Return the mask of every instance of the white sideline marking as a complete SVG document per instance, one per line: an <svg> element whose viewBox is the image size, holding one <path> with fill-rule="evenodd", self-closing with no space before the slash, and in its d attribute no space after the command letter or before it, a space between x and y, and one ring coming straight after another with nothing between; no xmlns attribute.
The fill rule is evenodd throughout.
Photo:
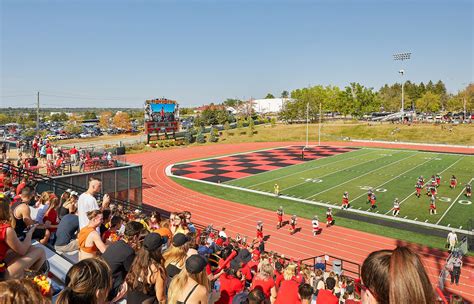
<svg viewBox="0 0 474 304"><path fill-rule="evenodd" d="M461 157L452 164L440 172L440 175L456 164L458 162L464 158L464 157L465 156ZM416 194L416 190L410 194L400 202L400 205L404 202L414 194ZM388 214L391 210L390 210L386 213L384 214Z"/></svg>
<svg viewBox="0 0 474 304"><path fill-rule="evenodd" d="M464 192L465 188L464 186L461 190L461 191L457 197L454 200L451 204L446 210L440 218L436 223L437 224L439 224L444 217L448 212L454 205L455 203ZM470 184L474 178L471 178L468 184Z"/></svg>
<svg viewBox="0 0 474 304"><path fill-rule="evenodd" d="M380 157L373 160L369 160L361 163L356 163L355 165L348 167L320 176L318 176L318 179L332 175L343 171L347 171L349 169L363 164L381 159L383 159L383 157ZM282 191L285 190L291 189L300 185L308 183L305 180L304 182L298 183L287 188L282 189ZM291 175L286 175L288 176L281 177L281 178L285 178ZM366 153L368 154L363 154L366 155L371 153ZM250 186L249 188L251 188Z"/></svg>
<svg viewBox="0 0 474 304"><path fill-rule="evenodd" d="M270 197L274 197L274 194L267 193L246 188L243 188L231 185L225 184L218 184L211 182L201 180L197 180L185 177L179 176L175 176L171 174L173 177L191 181L215 186L228 188L243 191L264 195ZM474 232L466 230L455 229L440 225L415 221L414 220L398 218L397 220L413 224L450 231L453 230L456 232L470 235L474 235ZM303 203L325 207L330 207L341 210L343 208L340 206L334 206L310 200L293 198L286 196L282 195L280 198ZM351 212L387 219L393 219L393 217L381 214L377 214L365 211L352 209L347 209Z"/></svg>
<svg viewBox="0 0 474 304"><path fill-rule="evenodd" d="M373 172L381 169L395 164L399 162L415 156L419 154L418 153L414 153L416 154L413 154L394 162L392 162L384 166L380 167L379 167L364 174L359 176L357 176L351 179L336 185L325 190L321 191L306 198L306 199L310 199L312 197L316 196L320 194L331 190L345 184L362 177L373 173Z"/></svg>

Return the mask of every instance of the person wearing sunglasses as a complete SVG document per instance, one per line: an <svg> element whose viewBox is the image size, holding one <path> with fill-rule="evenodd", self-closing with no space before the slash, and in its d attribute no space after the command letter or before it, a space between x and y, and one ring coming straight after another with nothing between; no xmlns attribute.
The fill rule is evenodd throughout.
<svg viewBox="0 0 474 304"><path fill-rule="evenodd" d="M404 304L409 304L413 303L422 304L430 304L435 302L435 293L419 256L407 247L398 247L393 250L382 250L373 252L364 260L361 270L361 275L362 281L355 284L361 294L362 304L387 304L391 303Z"/></svg>

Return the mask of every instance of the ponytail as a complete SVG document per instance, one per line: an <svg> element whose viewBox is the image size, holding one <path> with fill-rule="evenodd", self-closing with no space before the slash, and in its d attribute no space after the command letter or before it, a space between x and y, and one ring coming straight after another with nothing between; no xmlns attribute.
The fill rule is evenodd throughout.
<svg viewBox="0 0 474 304"><path fill-rule="evenodd" d="M411 303L430 304L435 300L434 292L427 274L419 257L407 247L397 247L393 252L390 259L389 276L389 303L394 303L407 304Z"/></svg>

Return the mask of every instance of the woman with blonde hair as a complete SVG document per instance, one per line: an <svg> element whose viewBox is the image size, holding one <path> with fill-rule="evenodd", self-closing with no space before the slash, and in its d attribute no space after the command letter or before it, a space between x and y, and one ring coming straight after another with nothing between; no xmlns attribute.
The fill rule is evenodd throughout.
<svg viewBox="0 0 474 304"><path fill-rule="evenodd" d="M104 253L107 247L103 242L98 232L97 233L97 228L102 224L103 218L102 211L98 210L93 210L86 213L89 220L89 224L81 229L77 237L79 248L79 260L96 257L99 251L102 253Z"/></svg>
<svg viewBox="0 0 474 304"><path fill-rule="evenodd" d="M45 261L45 253L43 249L38 247L32 247L31 244L32 237L36 227L36 225L32 226L25 235L25 239L20 241L14 229L11 225L12 220L10 208L8 200L3 196L0 200L0 264L3 264L3 271L0 271L0 279L17 278L23 277L25 269L39 270Z"/></svg>
<svg viewBox="0 0 474 304"><path fill-rule="evenodd" d="M168 303L173 304L204 304L208 303L209 289L209 282L207 274L205 270L207 264L204 258L199 255L191 255L186 261L185 266L181 272L172 280L168 293Z"/></svg>
<svg viewBox="0 0 474 304"><path fill-rule="evenodd" d="M72 266L67 273L65 281L65 287L58 297L56 301L57 304L82 304L86 303L91 304L101 304L107 302L107 295L112 285L111 276L112 278L111 271L107 263L106 263L100 259L85 259Z"/></svg>
<svg viewBox="0 0 474 304"><path fill-rule="evenodd" d="M158 301L158 303L165 303L166 301L165 289L166 279L166 272L164 268L164 261L161 253L161 249L163 241L160 235L155 233L150 233L143 239L143 245L136 254L130 269L126 277L126 281L128 285L127 303L132 304L138 304Z"/></svg>
<svg viewBox="0 0 474 304"><path fill-rule="evenodd" d="M258 289L262 290L264 294L266 299L271 299L272 304L276 298L277 294L274 278L273 279L274 272L274 268L266 258L258 266L257 274L255 276L252 281L251 290Z"/></svg>
<svg viewBox="0 0 474 304"><path fill-rule="evenodd" d="M179 233L174 235L171 246L164 252L163 256L165 260L165 265L164 263L166 269L167 275L170 280L182 270L185 264L189 247L189 238L183 234Z"/></svg>
<svg viewBox="0 0 474 304"><path fill-rule="evenodd" d="M35 221L41 224L43 224L43 218L50 205L51 201L55 199L57 200L57 196L51 191L45 191L41 193L41 194L38 201L36 203L36 207L38 208L36 216Z"/></svg>
<svg viewBox="0 0 474 304"><path fill-rule="evenodd" d="M284 280L281 283L277 295L276 299L275 304L285 304L289 303L298 304L302 302L299 298L298 293L299 282L295 279L297 265L291 262L285 269L283 273Z"/></svg>
<svg viewBox="0 0 474 304"><path fill-rule="evenodd" d="M398 247L393 250L382 250L373 252L364 260L361 270L362 283L360 284L362 304L387 304L391 303L404 304L416 303L419 304L432 304L435 300L435 296L433 288L419 256L407 247Z"/></svg>

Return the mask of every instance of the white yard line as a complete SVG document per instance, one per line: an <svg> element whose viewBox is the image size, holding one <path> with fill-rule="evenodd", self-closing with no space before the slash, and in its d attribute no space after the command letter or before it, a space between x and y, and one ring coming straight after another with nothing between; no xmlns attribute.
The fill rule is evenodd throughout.
<svg viewBox="0 0 474 304"><path fill-rule="evenodd" d="M459 194L440 218L436 223L437 224L439 224L444 217L454 205L461 195L464 193L465 188L464 186ZM468 182L470 184L474 178L470 178L472 179Z"/></svg>
<svg viewBox="0 0 474 304"><path fill-rule="evenodd" d="M366 173L355 177L351 179L336 185L325 190L321 191L306 198L305 199L307 200L322 193L326 192L345 184L362 177L373 173L374 172L384 168L395 164L405 160L409 158L413 157L419 154L418 152L413 154L394 162L393 162L381 167L379 167Z"/></svg>
<svg viewBox="0 0 474 304"><path fill-rule="evenodd" d="M440 175L445 172L450 168L454 166L457 163L465 157L463 156L461 157L452 164L443 170L439 173ZM415 191L411 193L405 198L400 202L400 205L413 195L416 194L416 189ZM390 210L385 213L386 214L390 213L391 210Z"/></svg>
<svg viewBox="0 0 474 304"><path fill-rule="evenodd" d="M193 179L181 176L176 176L172 174L169 169L168 174L169 172L168 176L172 176L176 178L197 182L218 187L222 187L232 189L258 194L264 195L270 197L275 197L275 195L271 193L254 190L221 183L222 184L200 180ZM473 231L464 230L457 228L448 227L429 223L419 222L419 221L402 218L396 218L397 221L405 222L418 225L427 227L440 229L448 231L454 230L456 232L465 234L474 235ZM342 209L340 206L336 206L326 203L308 200L281 195L278 199L284 199L308 204L313 205L325 207L331 207L334 209ZM346 211L350 212L367 215L381 218L393 220L393 217L381 214L372 213L367 211L359 210L350 208Z"/></svg>
<svg viewBox="0 0 474 304"><path fill-rule="evenodd" d="M355 164L352 166L341 169L318 177L316 178L320 179L324 177L344 171L348 170L349 169L366 163L378 160L383 158L385 157L381 157L373 160L369 160L364 162ZM308 182L304 181L300 183L298 183L296 184L286 188L281 189L281 191L291 189L300 185L307 183ZM286 178L288 176L286 176L282 178Z"/></svg>
<svg viewBox="0 0 474 304"><path fill-rule="evenodd" d="M291 176L303 173L303 172L310 171L316 169L325 167L340 162L356 158L362 156L368 155L373 153L374 152L370 152L364 154L353 157L347 158L316 167L309 168L301 171L296 172L291 174L285 175L285 177L278 177L254 184L251 186L248 187L251 188L270 182ZM298 166L311 163L315 161L326 159L332 157L341 156L346 154L355 152L363 150L364 149L358 149L360 150L356 150L348 152L330 156L321 158L311 161L295 165ZM284 167L277 169L260 173L252 175L247 177L241 178L232 181L239 181L261 174L265 173L272 172L283 169L287 169L294 166L287 166L289 167Z"/></svg>
<svg viewBox="0 0 474 304"><path fill-rule="evenodd" d="M426 160L426 161L414 167L413 167L407 171L403 172L400 174L392 178L377 186L373 187L375 189L379 188L384 185L390 182L411 171L433 160L431 160L430 158L430 160ZM351 200L354 201L367 194L364 193L360 195L353 199Z"/></svg>

